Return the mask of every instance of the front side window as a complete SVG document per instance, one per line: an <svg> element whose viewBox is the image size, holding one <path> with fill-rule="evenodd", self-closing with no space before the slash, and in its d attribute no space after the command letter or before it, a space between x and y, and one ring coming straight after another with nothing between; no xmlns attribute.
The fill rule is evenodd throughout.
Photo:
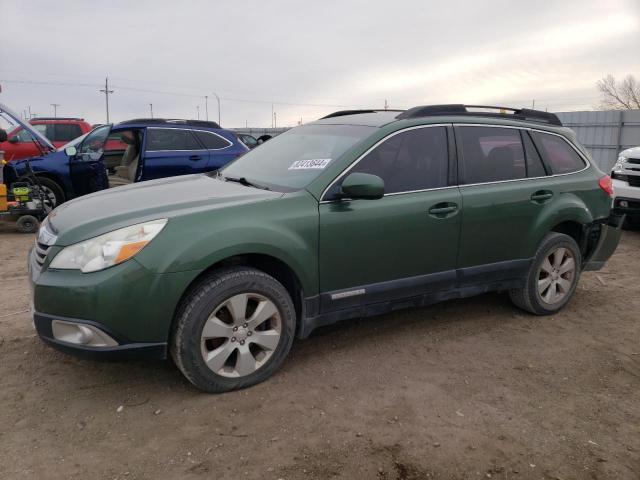
<svg viewBox="0 0 640 480"><path fill-rule="evenodd" d="M448 168L448 157L447 134L445 127L427 127L408 130L392 136L370 152L349 171L349 173L357 172L377 175L383 179L385 186L385 193L395 193L416 191L447 186Z"/></svg>
<svg viewBox="0 0 640 480"><path fill-rule="evenodd" d="M84 139L80 145L78 151L79 154L83 160L99 160L104 151L104 145L111 129L111 125L104 125L106 126L99 127L90 132Z"/></svg>
<svg viewBox="0 0 640 480"><path fill-rule="evenodd" d="M581 170L585 167L585 163L575 150L561 136L537 132L533 132L534 137L538 146L540 147L542 155L550 169L552 174L560 174L569 173Z"/></svg>
<svg viewBox="0 0 640 480"><path fill-rule="evenodd" d="M519 130L507 128L491 127L461 126L456 128L459 134L461 157L461 173L462 182L466 184L484 183L525 178L527 176L524 151Z"/></svg>
<svg viewBox="0 0 640 480"><path fill-rule="evenodd" d="M198 150L202 148L193 135L190 130L168 128L164 129L153 128L148 128L147 137L146 151L163 151L186 150Z"/></svg>

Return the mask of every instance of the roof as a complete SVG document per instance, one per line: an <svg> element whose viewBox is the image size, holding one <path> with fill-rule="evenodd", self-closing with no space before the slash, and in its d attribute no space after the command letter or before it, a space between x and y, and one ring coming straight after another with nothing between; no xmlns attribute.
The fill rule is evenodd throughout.
<svg viewBox="0 0 640 480"><path fill-rule="evenodd" d="M397 110L356 110L354 111L346 111L336 112L320 119L313 123L317 124L338 125L340 124L347 125L357 125L379 127L389 123L395 121L399 111Z"/></svg>
<svg viewBox="0 0 640 480"><path fill-rule="evenodd" d="M203 120L181 119L144 118L139 118L125 121L118 123L117 126L132 125L157 126L179 127L182 126L221 129L220 125L216 122Z"/></svg>
<svg viewBox="0 0 640 480"><path fill-rule="evenodd" d="M462 118L468 122L469 117L510 121L529 122L549 126L562 127L561 121L555 114L537 110L523 108L519 109L508 107L454 104L436 105L418 106L404 111L398 110L348 110L335 112L322 118L314 123L321 124L346 124L375 126L379 127L394 121L438 117L449 117Z"/></svg>

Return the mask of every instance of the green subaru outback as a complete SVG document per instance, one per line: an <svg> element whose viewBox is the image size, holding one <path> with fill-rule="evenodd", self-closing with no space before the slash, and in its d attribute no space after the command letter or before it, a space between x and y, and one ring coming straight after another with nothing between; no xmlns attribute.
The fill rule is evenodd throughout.
<svg viewBox="0 0 640 480"><path fill-rule="evenodd" d="M406 111L342 111L289 131L253 150L216 173L163 179L96 193L61 205L42 223L29 262L33 290L34 324L42 340L63 351L99 358L172 358L189 381L202 390L220 392L248 386L269 378L283 362L295 337L306 338L315 328L349 318L376 315L398 309L493 291L506 291L515 305L536 315L549 315L563 308L573 296L581 271L600 269L618 245L621 219L611 214L611 180L590 162L587 152L553 114L526 109L514 110L445 105L412 108Z"/></svg>

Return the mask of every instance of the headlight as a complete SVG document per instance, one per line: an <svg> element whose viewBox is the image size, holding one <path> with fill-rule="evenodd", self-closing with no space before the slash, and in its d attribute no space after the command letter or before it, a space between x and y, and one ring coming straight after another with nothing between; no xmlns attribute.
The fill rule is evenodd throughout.
<svg viewBox="0 0 640 480"><path fill-rule="evenodd" d="M85 273L98 271L123 262L134 256L148 244L166 225L168 219L161 219L134 225L101 235L91 239L66 247L56 255L51 263L49 268L60 269L71 269L80 270Z"/></svg>
<svg viewBox="0 0 640 480"><path fill-rule="evenodd" d="M626 162L627 158L627 157L623 155L619 155L619 156L615 164L614 165L612 170L615 172L618 172L622 170L622 164Z"/></svg>

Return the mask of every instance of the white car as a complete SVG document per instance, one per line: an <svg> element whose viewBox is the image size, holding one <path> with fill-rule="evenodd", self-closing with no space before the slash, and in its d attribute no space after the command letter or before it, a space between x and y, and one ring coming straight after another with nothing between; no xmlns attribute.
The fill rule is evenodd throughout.
<svg viewBox="0 0 640 480"><path fill-rule="evenodd" d="M621 213L625 213L627 217L626 225L640 225L640 146L622 151L612 169L611 176L613 180L614 196L614 207Z"/></svg>

